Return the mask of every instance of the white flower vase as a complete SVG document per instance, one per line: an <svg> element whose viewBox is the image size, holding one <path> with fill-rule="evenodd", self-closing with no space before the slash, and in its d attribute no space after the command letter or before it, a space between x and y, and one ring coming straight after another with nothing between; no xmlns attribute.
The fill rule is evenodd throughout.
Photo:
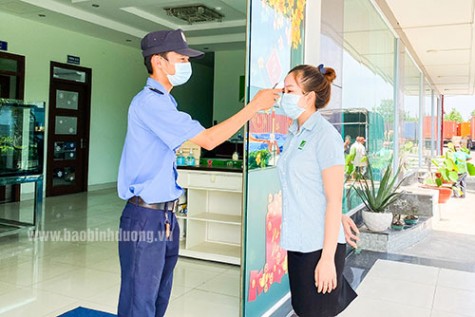
<svg viewBox="0 0 475 317"><path fill-rule="evenodd" d="M380 232L384 231L390 227L392 222L393 217L392 213L379 212L375 212L367 211L363 210L362 213L363 220L366 226L370 231L375 232Z"/></svg>

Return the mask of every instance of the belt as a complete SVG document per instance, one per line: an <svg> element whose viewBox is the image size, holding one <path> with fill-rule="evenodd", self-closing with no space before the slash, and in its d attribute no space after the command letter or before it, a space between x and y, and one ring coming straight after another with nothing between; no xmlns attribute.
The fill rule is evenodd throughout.
<svg viewBox="0 0 475 317"><path fill-rule="evenodd" d="M140 196L134 196L128 200L128 202L134 205L150 209L159 210L166 211L164 210L175 212L178 205L178 199L171 201L167 202L153 203L149 204L144 201Z"/></svg>

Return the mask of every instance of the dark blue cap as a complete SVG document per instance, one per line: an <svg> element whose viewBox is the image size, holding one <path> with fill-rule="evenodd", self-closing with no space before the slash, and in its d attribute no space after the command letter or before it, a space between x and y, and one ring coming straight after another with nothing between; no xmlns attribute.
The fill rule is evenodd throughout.
<svg viewBox="0 0 475 317"><path fill-rule="evenodd" d="M146 57L155 54L173 51L186 56L193 57L201 57L205 53L200 51L189 48L186 39L182 30L178 29L176 30L167 30L151 32L144 37L141 42L141 47L143 56Z"/></svg>

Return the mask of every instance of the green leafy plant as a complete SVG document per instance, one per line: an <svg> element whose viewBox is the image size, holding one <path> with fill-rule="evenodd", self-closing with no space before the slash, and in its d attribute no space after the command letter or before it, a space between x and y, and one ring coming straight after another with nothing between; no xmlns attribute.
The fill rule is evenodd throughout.
<svg viewBox="0 0 475 317"><path fill-rule="evenodd" d="M403 193L397 191L398 190L405 178L398 181L402 168L402 164L400 163L395 173L393 173L392 162L391 158L378 187L374 180L370 162L368 160L368 170L367 175L360 175L360 181L354 183L353 187L356 192L368 209L373 212L384 212L388 206L395 202L398 197Z"/></svg>
<svg viewBox="0 0 475 317"><path fill-rule="evenodd" d="M9 137L0 137L0 153L5 153L12 152L15 148L13 144L13 138Z"/></svg>
<svg viewBox="0 0 475 317"><path fill-rule="evenodd" d="M358 180L359 180L360 174L356 168L355 169L354 163L353 163L356 156L356 149L351 147L350 152L350 153L345 156L345 174L346 180L348 180L352 178ZM361 160L362 163L367 162L367 156L364 156Z"/></svg>
<svg viewBox="0 0 475 317"><path fill-rule="evenodd" d="M441 184L447 183L451 184L456 182L458 179L458 174L459 170L457 165L454 160L453 153L448 152L444 155L433 159L431 161L438 170L433 174L432 179L429 179L428 185L435 185L439 187L443 185Z"/></svg>
<svg viewBox="0 0 475 317"><path fill-rule="evenodd" d="M354 148L350 150L350 153L346 155L345 160L345 176L346 174L348 179L351 176L355 169L354 166L353 161L356 155L356 152Z"/></svg>

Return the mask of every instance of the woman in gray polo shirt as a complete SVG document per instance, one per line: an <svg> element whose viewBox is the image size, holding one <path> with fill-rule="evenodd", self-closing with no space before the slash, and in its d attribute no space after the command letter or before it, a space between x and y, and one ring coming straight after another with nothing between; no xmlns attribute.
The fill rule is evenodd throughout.
<svg viewBox="0 0 475 317"><path fill-rule="evenodd" d="M332 81L336 78L335 71L331 68L300 65L291 70L285 80L284 94L281 99L281 106L286 114L294 120L289 130L288 138L278 164L279 173L282 185L283 199L283 210L281 244L288 252L288 268L293 309L300 317L313 316L325 317L338 315L357 296L343 276L346 248L344 231L342 225L342 199L344 183L344 150L343 141L339 133L318 111L326 106L330 99Z"/></svg>

